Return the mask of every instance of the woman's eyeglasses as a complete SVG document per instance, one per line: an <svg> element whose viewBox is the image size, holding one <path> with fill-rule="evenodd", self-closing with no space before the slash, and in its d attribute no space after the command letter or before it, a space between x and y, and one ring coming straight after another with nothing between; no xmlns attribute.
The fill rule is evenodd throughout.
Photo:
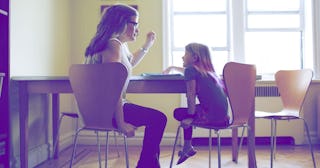
<svg viewBox="0 0 320 168"><path fill-rule="evenodd" d="M139 23L133 21L129 21L127 22L131 24L136 28L139 26Z"/></svg>

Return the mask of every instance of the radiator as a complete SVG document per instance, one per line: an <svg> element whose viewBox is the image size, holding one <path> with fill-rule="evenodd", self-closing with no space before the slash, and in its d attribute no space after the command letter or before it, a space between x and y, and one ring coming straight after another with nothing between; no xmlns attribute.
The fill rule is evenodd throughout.
<svg viewBox="0 0 320 168"><path fill-rule="evenodd" d="M256 91L255 106L256 110L263 111L269 111L273 112L280 111L282 108L282 104L280 96L277 87L276 87L274 82L261 82L256 85ZM294 143L297 144L303 144L304 142L304 128L303 121L301 120L292 120L288 121L277 121L277 137L290 137L294 139ZM264 119L256 119L256 129L255 134L256 132L256 137L270 137L271 131L270 132L271 127L270 120Z"/></svg>
<svg viewBox="0 0 320 168"><path fill-rule="evenodd" d="M256 95L255 102L255 106L256 110L263 111L269 111L274 112L278 111L282 109L282 104L277 87L276 87L274 82L269 82L259 81L256 85L255 89ZM289 137L293 138L295 144L303 144L304 140L304 129L303 122L299 120L293 120L289 121L277 121L277 135L279 138L284 137L288 138ZM262 119L256 119L255 123L256 129L255 133L257 138L262 138L270 137L271 132L270 131L271 126L270 124L270 120ZM194 132L194 137L208 137L208 130L196 128ZM222 137L231 137L231 130L226 130L221 133ZM186 99L184 94L181 99L182 106L186 107ZM229 106L229 115L231 112ZM239 136L241 133L239 129Z"/></svg>

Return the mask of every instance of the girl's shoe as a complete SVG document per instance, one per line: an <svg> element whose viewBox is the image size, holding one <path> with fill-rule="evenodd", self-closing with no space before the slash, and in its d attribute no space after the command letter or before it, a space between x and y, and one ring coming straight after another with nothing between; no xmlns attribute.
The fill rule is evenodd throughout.
<svg viewBox="0 0 320 168"><path fill-rule="evenodd" d="M185 152L181 151L179 151L178 156L180 157L177 163L177 165L181 164L182 163L190 157L194 156L195 155L197 151L192 148L189 149L189 150Z"/></svg>

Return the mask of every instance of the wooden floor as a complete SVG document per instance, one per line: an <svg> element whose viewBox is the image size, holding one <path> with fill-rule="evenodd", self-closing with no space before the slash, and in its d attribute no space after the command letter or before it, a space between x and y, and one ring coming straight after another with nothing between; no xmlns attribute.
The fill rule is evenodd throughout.
<svg viewBox="0 0 320 168"><path fill-rule="evenodd" d="M279 145L277 148L277 154L274 163L274 168L312 168L313 166L312 160L309 148L309 146L289 146ZM99 167L98 164L97 146L79 146L77 149L77 157L73 167L78 168L94 168ZM197 153L196 155L190 158L182 164L177 167L175 164L178 158L176 153L174 164L174 168L204 168L208 167L208 151L206 147L196 147ZM247 150L245 145L240 153L238 164L231 161L231 146L222 146L222 167L231 168L248 168L247 159ZM49 160L36 167L39 168L64 168L69 166L69 161L71 154L71 147L60 153L59 159L53 160ZM270 167L270 151L269 146L256 146L256 150L257 168L266 168ZM116 148L111 146L110 147L108 161L109 168L120 168L125 167L124 151L122 146L120 146L120 157L117 156ZM172 149L172 147L162 147L161 150L160 160L162 168L168 168L170 164ZM129 146L129 151L130 167L135 168L140 152L140 147L133 146ZM314 151L317 167L320 167L320 146L314 146ZM215 145L212 152L212 167L217 167L217 150ZM102 163L104 167L104 153L102 156Z"/></svg>

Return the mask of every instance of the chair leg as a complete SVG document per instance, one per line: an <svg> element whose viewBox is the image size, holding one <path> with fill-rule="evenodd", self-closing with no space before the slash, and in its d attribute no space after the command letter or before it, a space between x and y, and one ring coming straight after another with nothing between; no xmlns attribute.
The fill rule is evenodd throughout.
<svg viewBox="0 0 320 168"><path fill-rule="evenodd" d="M170 168L172 168L172 166L174 158L175 151L176 145L180 130L181 126L180 124L177 129L176 135L173 147L171 159L170 164Z"/></svg>
<svg viewBox="0 0 320 168"><path fill-rule="evenodd" d="M108 152L109 148L108 145L109 141L108 143L109 138L108 140L109 136L109 132L107 130L106 135L106 141L105 154L105 168L107 168L108 162Z"/></svg>
<svg viewBox="0 0 320 168"><path fill-rule="evenodd" d="M314 156L313 147L311 140L308 126L305 120L303 119L305 127L307 134L309 144L310 148L310 150L313 162L313 167L316 168L316 164Z"/></svg>
<svg viewBox="0 0 320 168"><path fill-rule="evenodd" d="M209 129L209 143L208 141L209 147L209 159L208 157L209 164L209 168L211 168L211 158L212 144L212 131L213 130Z"/></svg>
<svg viewBox="0 0 320 168"><path fill-rule="evenodd" d="M246 126L243 126L242 133L241 132L241 137L239 146L237 150L237 155L238 157L241 150L243 142L244 133ZM235 163L238 163L238 160L235 160Z"/></svg>
<svg viewBox="0 0 320 168"><path fill-rule="evenodd" d="M125 150L126 164L126 168L129 168L129 161L128 150L127 139L125 135L124 134L124 138Z"/></svg>
<svg viewBox="0 0 320 168"><path fill-rule="evenodd" d="M116 133L117 132L113 131L114 136L114 140L117 152L118 159L120 157L119 148L118 146Z"/></svg>
<svg viewBox="0 0 320 168"><path fill-rule="evenodd" d="M218 149L218 168L221 168L221 144L220 131L218 130L217 129L216 134L217 134L218 146L217 145Z"/></svg>
<svg viewBox="0 0 320 168"><path fill-rule="evenodd" d="M274 148L273 153L274 151L273 156L274 161L276 159L276 155L277 141L277 120L274 120Z"/></svg>
<svg viewBox="0 0 320 168"><path fill-rule="evenodd" d="M75 135L74 142L73 150L70 162L69 168L72 168L74 158L76 150L77 142L78 135L79 133L82 129L81 129L77 130L77 131Z"/></svg>
<svg viewBox="0 0 320 168"><path fill-rule="evenodd" d="M271 148L270 157L270 165L271 163L270 167L272 168L273 167L274 149L275 137L274 139L275 135L275 120L273 119L271 119L271 135L270 144Z"/></svg>
<svg viewBox="0 0 320 168"><path fill-rule="evenodd" d="M54 158L55 153L57 149L57 144L59 140L60 134L60 129L62 121L62 118L63 120L64 116L68 116L69 115L65 115L63 112L59 118L58 123L57 135L56 133L57 136L54 143L53 148L52 154L52 158ZM75 132L78 130L78 118L75 119L77 119L76 121ZM76 117L71 117L74 118Z"/></svg>
<svg viewBox="0 0 320 168"><path fill-rule="evenodd" d="M99 140L99 136L98 131L95 131L97 140L98 152L98 158L99 164L99 168L101 168L101 149Z"/></svg>

